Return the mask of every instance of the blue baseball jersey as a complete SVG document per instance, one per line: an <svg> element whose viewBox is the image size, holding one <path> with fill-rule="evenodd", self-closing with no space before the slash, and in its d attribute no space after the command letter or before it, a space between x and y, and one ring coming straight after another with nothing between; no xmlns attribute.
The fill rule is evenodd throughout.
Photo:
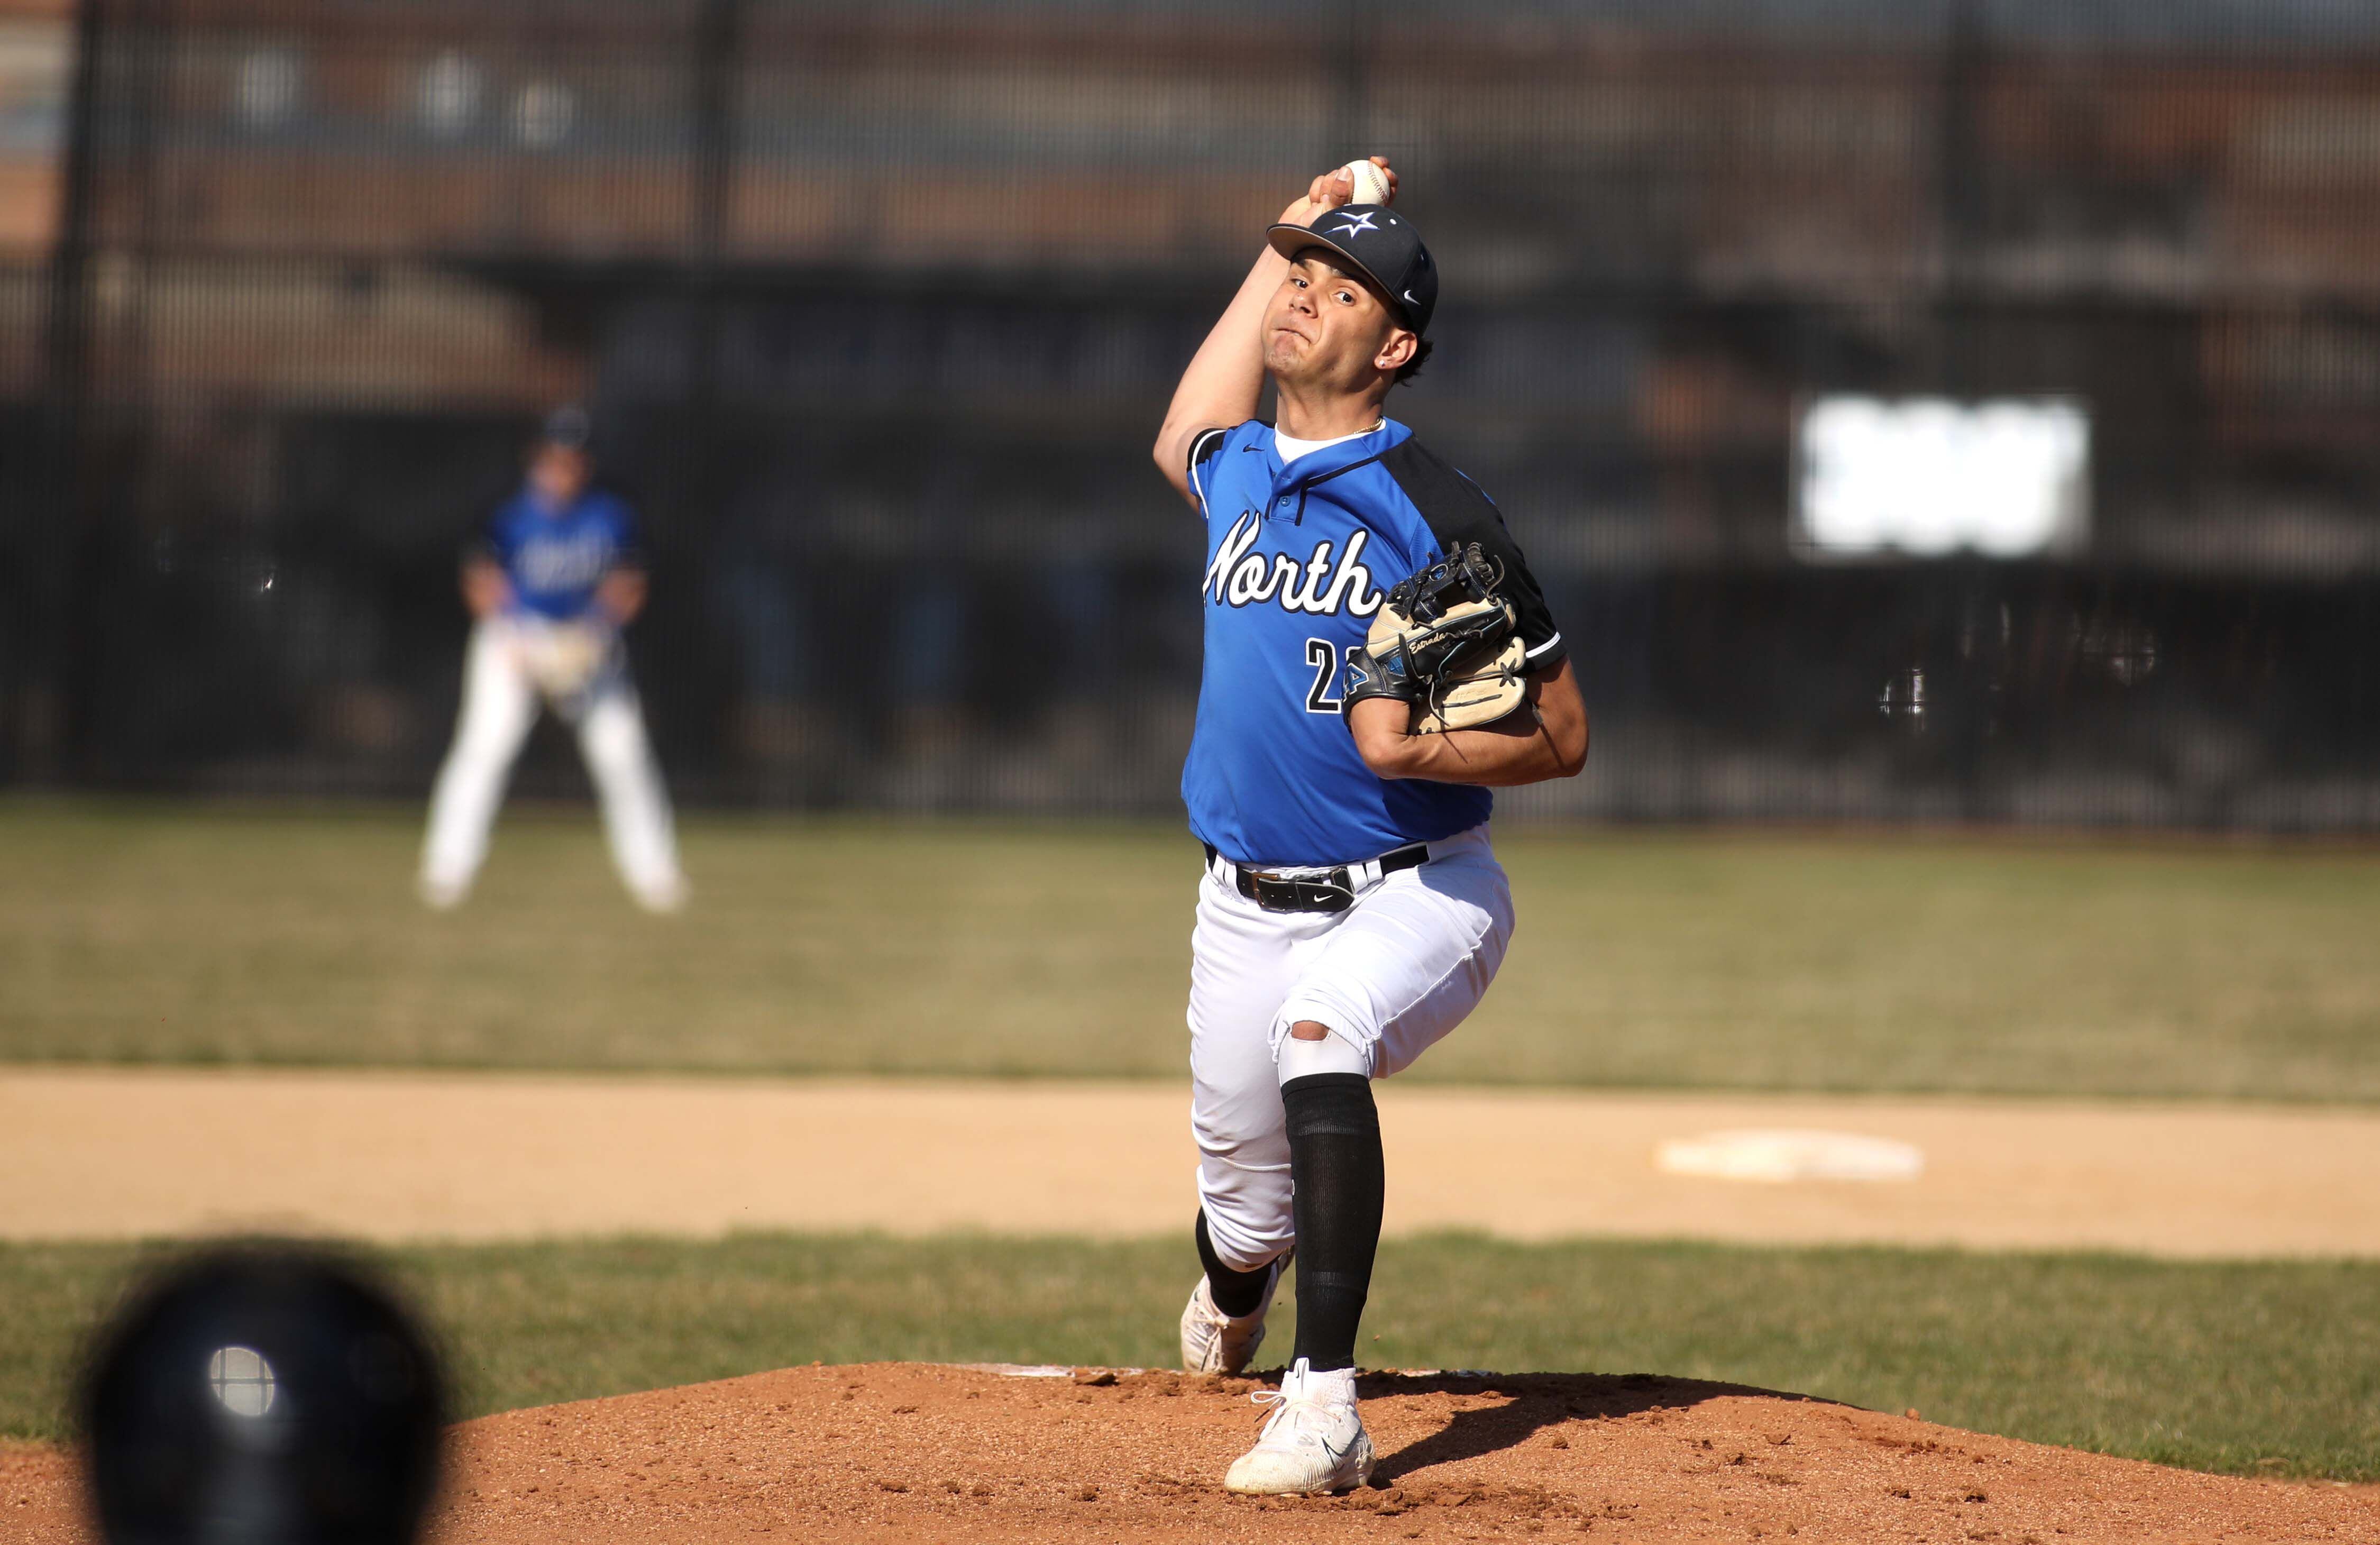
<svg viewBox="0 0 2380 1545"><path fill-rule="evenodd" d="M637 524L631 508L615 494L591 487L560 509L550 508L526 486L491 516L483 536L486 555L502 568L513 592L512 609L564 622L587 614L602 578L615 566L640 562Z"/></svg>
<svg viewBox="0 0 2380 1545"><path fill-rule="evenodd" d="M1208 523L1203 675L1194 735L1181 786L1194 833L1233 862L1287 867L1359 862L1413 843L1440 840L1488 820L1493 800L1486 788L1416 780L1382 780L1362 761L1342 713L1339 692L1345 653L1363 645L1388 588L1458 544L1475 541L1504 568L1501 592L1513 602L1533 672L1549 670L1562 658L1561 643L1537 584L1492 502L1466 477L1422 446L1403 425L1389 420L1371 433L1320 448L1284 466L1269 425L1254 420L1201 434L1190 449L1190 479Z"/></svg>

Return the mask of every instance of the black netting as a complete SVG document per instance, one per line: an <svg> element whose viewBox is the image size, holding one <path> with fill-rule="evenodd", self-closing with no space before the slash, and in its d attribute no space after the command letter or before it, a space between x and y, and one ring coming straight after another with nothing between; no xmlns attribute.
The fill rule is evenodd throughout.
<svg viewBox="0 0 2380 1545"><path fill-rule="evenodd" d="M2380 11L2335 0L1542 0L1530 4L784 3L781 0L91 0L67 129L56 257L0 269L0 751L20 781L274 791L419 792L450 730L465 627L453 575L464 534L516 475L523 436L558 401L590 404L605 468L646 516L656 591L633 643L662 757L683 800L1166 809L1196 686L1198 537L1146 460L1172 383L1257 248L1257 232L1314 172L1362 152L1389 154L1447 275L1435 359L1393 409L1498 496L1567 629L1598 731L1589 774L1516 804L1607 814L2380 827ZM2058 556L1808 562L1788 539L1796 415L1836 393L2079 400L2091 415L2088 541ZM559 737L532 749L527 787L579 786Z"/></svg>

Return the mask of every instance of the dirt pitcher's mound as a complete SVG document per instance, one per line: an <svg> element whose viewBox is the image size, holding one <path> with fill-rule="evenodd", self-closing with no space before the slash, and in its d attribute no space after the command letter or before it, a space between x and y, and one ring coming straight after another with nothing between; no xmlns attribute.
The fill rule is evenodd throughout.
<svg viewBox="0 0 2380 1545"><path fill-rule="evenodd" d="M2292 1541L2380 1539L2380 1491L2209 1476L1982 1436L1810 1400L1722 1385L1635 1376L1381 1375L1365 1380L1366 1414L1383 1458L1373 1487L1339 1499L1246 1500L1223 1493L1219 1478L1255 1430L1249 1381L1207 1381L1167 1373L1026 1378L987 1369L913 1365L799 1369L675 1390L505 1414L457 1428L455 1469L438 1522L443 1545L722 1540L1015 1541L1438 1540L1580 1533L1605 1539L2025 1541ZM0 1473L9 1539L72 1539L70 1478L62 1457L19 1453Z"/></svg>

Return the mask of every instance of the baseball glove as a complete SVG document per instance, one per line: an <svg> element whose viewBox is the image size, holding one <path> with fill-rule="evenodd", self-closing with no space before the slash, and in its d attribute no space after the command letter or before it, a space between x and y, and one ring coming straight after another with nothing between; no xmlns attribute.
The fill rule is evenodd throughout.
<svg viewBox="0 0 2380 1545"><path fill-rule="evenodd" d="M1495 591L1502 578L1500 567L1473 542L1449 554L1391 588L1371 626L1366 647L1348 652L1342 693L1342 712L1352 712L1354 703L1373 697L1393 698L1411 705L1412 733L1423 734L1483 725L1501 719L1522 705L1526 691L1524 653L1512 604Z"/></svg>
<svg viewBox="0 0 2380 1545"><path fill-rule="evenodd" d="M589 622L547 625L528 630L520 640L521 656L528 674L547 697L558 702L587 691L609 660L613 639L609 631Z"/></svg>

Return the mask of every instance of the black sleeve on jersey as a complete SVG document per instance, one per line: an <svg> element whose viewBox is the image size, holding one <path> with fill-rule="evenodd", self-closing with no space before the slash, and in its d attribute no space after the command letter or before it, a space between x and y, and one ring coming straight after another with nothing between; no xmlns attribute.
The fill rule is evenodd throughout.
<svg viewBox="0 0 2380 1545"><path fill-rule="evenodd" d="M1521 638L1533 672L1549 672L1565 658L1566 651L1539 585L1493 502L1468 478L1410 437L1379 457L1379 465L1391 476L1422 516L1443 551L1475 541L1503 571L1501 591L1514 605Z"/></svg>
<svg viewBox="0 0 2380 1545"><path fill-rule="evenodd" d="M1218 427L1205 430L1196 436L1190 445L1187 457L1187 471L1191 485L1202 509L1206 504L1206 492L1199 468L1216 456L1230 432L1229 429Z"/></svg>

